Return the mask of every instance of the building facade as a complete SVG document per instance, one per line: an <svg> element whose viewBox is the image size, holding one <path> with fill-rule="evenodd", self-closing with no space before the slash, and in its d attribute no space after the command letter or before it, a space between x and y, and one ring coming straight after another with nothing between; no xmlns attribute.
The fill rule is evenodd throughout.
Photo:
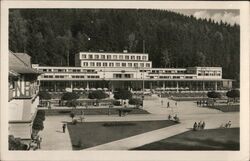
<svg viewBox="0 0 250 161"><path fill-rule="evenodd" d="M32 125L37 110L37 106L39 103L39 99L38 95L39 87L37 81L37 76L41 73L31 67L30 56L24 53L14 53L10 51L9 54L9 100L8 104L9 120L9 135L14 135L14 137L18 137L22 139L30 139L31 135Z"/></svg>
<svg viewBox="0 0 250 161"><path fill-rule="evenodd" d="M104 89L114 91L122 88L134 91L140 91L160 89L166 91L174 91L178 92L187 90L192 91L227 90L232 88L232 79L222 79L222 67L199 67L177 68L152 68L152 63L149 59L148 54L144 53L126 53L128 52L118 53L92 52L81 52L75 55L75 67L64 67L40 66L37 64L33 64L33 68L45 73L38 77L40 84L40 89L45 91L56 92L62 92L67 90L65 89L76 90Z"/></svg>

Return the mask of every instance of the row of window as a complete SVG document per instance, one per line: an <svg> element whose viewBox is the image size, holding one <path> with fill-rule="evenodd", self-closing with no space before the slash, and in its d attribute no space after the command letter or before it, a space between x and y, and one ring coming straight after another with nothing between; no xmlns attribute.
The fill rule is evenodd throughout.
<svg viewBox="0 0 250 161"><path fill-rule="evenodd" d="M91 54L81 54L81 59L101 59L105 60L103 59L112 60L110 59L115 60L148 60L147 56L143 56L137 55L138 56L130 55L107 55Z"/></svg>
<svg viewBox="0 0 250 161"><path fill-rule="evenodd" d="M218 73L204 73L206 74L202 73L198 73L198 76L220 76L222 74Z"/></svg>
<svg viewBox="0 0 250 161"><path fill-rule="evenodd" d="M151 66L151 64L149 63L131 63L121 62L123 63L119 62L108 62L110 63L106 62L82 62L82 67L89 67L87 66L94 67L145 67L150 68Z"/></svg>
<svg viewBox="0 0 250 161"><path fill-rule="evenodd" d="M88 70L74 69L39 69L39 71L46 72L67 72L71 73L69 72L77 73L81 72L86 73L96 73L96 71L94 70Z"/></svg>
<svg viewBox="0 0 250 161"><path fill-rule="evenodd" d="M100 78L100 76L96 75L89 75L85 76L81 75L72 75L71 78ZM70 76L62 75L54 75L56 76L50 75L44 75L43 78L67 78Z"/></svg>
<svg viewBox="0 0 250 161"><path fill-rule="evenodd" d="M159 76L159 78L166 79L173 79L171 78L176 79L185 79L183 78L188 79L192 79L196 77L190 76L184 76L186 77L180 76L182 77L178 76L172 76L174 77L168 76ZM150 78L156 78L158 77L150 76Z"/></svg>
<svg viewBox="0 0 250 161"><path fill-rule="evenodd" d="M175 73L181 74L185 73L185 71L181 71L177 70L179 71L169 70L152 70L152 73L170 73L168 74Z"/></svg>

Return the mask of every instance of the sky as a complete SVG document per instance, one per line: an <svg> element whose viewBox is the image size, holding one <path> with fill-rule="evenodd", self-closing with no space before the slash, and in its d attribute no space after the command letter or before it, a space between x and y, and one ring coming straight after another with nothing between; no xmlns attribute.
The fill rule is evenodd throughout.
<svg viewBox="0 0 250 161"><path fill-rule="evenodd" d="M174 9L176 10L172 10L172 11L180 13L188 16L192 15L198 19L199 18L204 19L208 19L210 18L216 22L220 22L221 21L226 22L232 25L236 24L240 24L240 19L239 10L224 10L206 9Z"/></svg>

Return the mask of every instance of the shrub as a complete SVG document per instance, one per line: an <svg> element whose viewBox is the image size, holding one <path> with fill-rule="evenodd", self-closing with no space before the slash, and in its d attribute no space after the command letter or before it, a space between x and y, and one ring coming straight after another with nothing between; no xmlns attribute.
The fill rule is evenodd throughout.
<svg viewBox="0 0 250 161"><path fill-rule="evenodd" d="M28 146L20 141L22 140L18 138L14 138L14 136L13 135L9 135L8 140L9 148L8 146L9 150L28 150Z"/></svg>
<svg viewBox="0 0 250 161"><path fill-rule="evenodd" d="M97 91L93 91L89 93L88 98L91 99L103 99L109 97L107 96L109 95L104 92L99 90Z"/></svg>
<svg viewBox="0 0 250 161"><path fill-rule="evenodd" d="M130 91L126 90L120 90L114 93L114 98L116 99L120 99L124 100L127 99L131 99L132 97L132 93Z"/></svg>
<svg viewBox="0 0 250 161"><path fill-rule="evenodd" d="M233 98L235 102L235 99L240 97L240 91L238 90L231 90L227 92L226 95L227 97L232 98Z"/></svg>
<svg viewBox="0 0 250 161"><path fill-rule="evenodd" d="M37 114L33 122L32 129L37 130L39 131L44 129L43 121L45 120L45 111L41 110L40 109L37 113Z"/></svg>
<svg viewBox="0 0 250 161"><path fill-rule="evenodd" d="M75 116L75 115L72 111L70 114L71 119L72 117L72 123L73 121L73 120Z"/></svg>
<svg viewBox="0 0 250 161"><path fill-rule="evenodd" d="M213 91L212 92L208 92L207 95L209 98L215 98L213 99L217 98L220 98L221 97L220 93Z"/></svg>
<svg viewBox="0 0 250 161"><path fill-rule="evenodd" d="M75 100L70 100L66 102L66 106L69 107L76 107L78 104L79 103Z"/></svg>
<svg viewBox="0 0 250 161"><path fill-rule="evenodd" d="M38 95L41 100L50 100L52 98L51 94L45 91L39 91Z"/></svg>
<svg viewBox="0 0 250 161"><path fill-rule="evenodd" d="M75 118L72 122L73 125L76 125L78 122Z"/></svg>
<svg viewBox="0 0 250 161"><path fill-rule="evenodd" d="M137 98L132 98L129 100L129 104L134 105L142 105L142 100Z"/></svg>
<svg viewBox="0 0 250 161"><path fill-rule="evenodd" d="M115 100L111 103L115 106L121 106L121 102L116 100Z"/></svg>
<svg viewBox="0 0 250 161"><path fill-rule="evenodd" d="M71 92L67 92L63 94L61 98L63 100L75 100L79 98L79 95L77 93Z"/></svg>

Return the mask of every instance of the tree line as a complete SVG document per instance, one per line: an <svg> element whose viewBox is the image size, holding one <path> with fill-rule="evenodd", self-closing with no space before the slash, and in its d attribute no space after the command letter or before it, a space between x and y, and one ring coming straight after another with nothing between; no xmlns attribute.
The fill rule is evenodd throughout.
<svg viewBox="0 0 250 161"><path fill-rule="evenodd" d="M143 52L143 46L145 46L145 52L149 54L149 58L153 63L153 67L179 67L202 66L219 66L223 67L223 77L233 79L239 82L240 46L240 26L236 24L232 25L222 22L218 23L211 20L197 19L192 16L185 16L168 10L138 9L11 9L9 15L9 48L14 52L27 52L32 58L32 62L42 65L61 66L74 66L74 55L82 51L94 51L121 52L126 49L129 52Z"/></svg>

